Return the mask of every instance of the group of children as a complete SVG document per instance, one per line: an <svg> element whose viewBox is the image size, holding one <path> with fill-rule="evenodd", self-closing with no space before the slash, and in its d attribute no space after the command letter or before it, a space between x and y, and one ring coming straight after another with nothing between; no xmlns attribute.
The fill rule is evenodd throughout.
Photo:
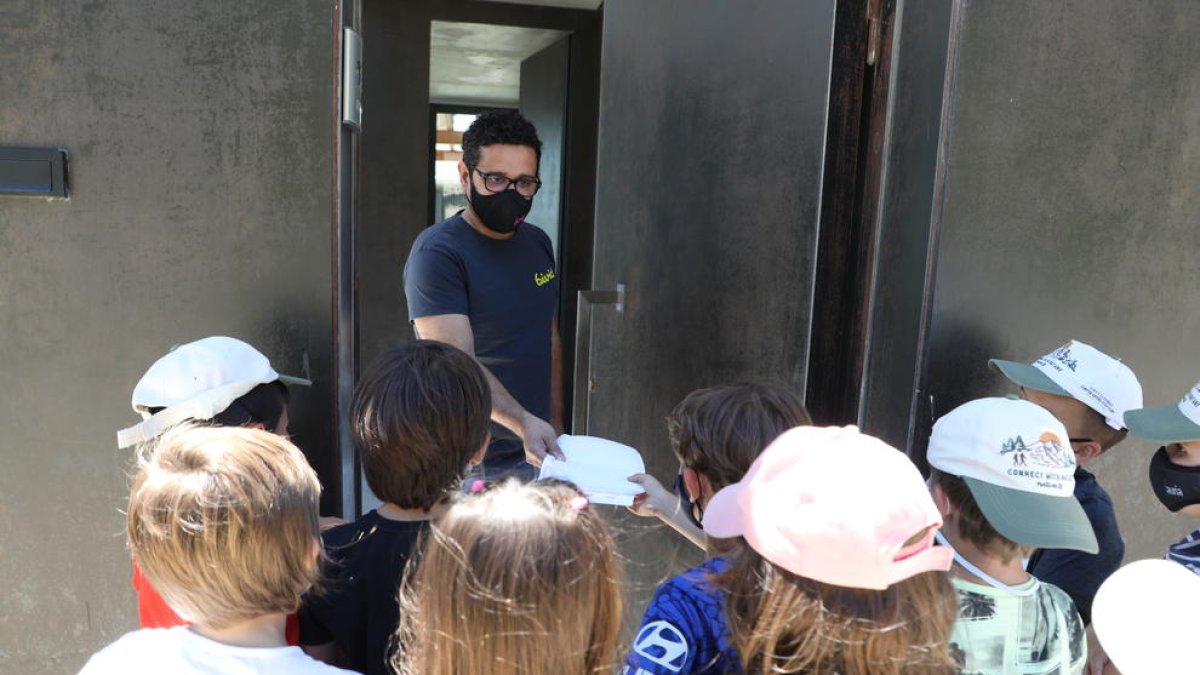
<svg viewBox="0 0 1200 675"><path fill-rule="evenodd" d="M668 417L669 442L681 466L672 492L646 473L629 478L646 490L631 510L659 518L705 549L709 559L659 586L630 645L621 647L622 573L610 528L595 505L568 483L465 480L487 448L491 400L485 374L472 357L444 343L416 340L390 348L363 374L352 403L353 433L365 479L383 504L352 523L325 523L317 515L320 485L301 452L286 439L287 383L254 348L232 338L209 338L175 349L149 369L133 396L144 422L120 433L120 443L139 445L126 519L143 627L95 654L82 673L346 672L417 674L774 673L1008 673L1153 672L1126 620L1146 574L1177 580L1175 573L1119 567L1124 552L1109 496L1081 465L1118 443L1128 432L1164 443L1149 467L1155 493L1170 510L1200 515L1200 384L1177 406L1143 409L1137 378L1122 363L1078 341L1031 363L991 362L1021 388L1017 396L970 401L936 421L925 455L932 471L926 481L906 454L852 427L814 427L799 397L781 386L757 383L712 387L689 394ZM1171 548L1170 559L1200 570L1200 530ZM1089 645L1085 627L1092 616L1103 650Z"/></svg>

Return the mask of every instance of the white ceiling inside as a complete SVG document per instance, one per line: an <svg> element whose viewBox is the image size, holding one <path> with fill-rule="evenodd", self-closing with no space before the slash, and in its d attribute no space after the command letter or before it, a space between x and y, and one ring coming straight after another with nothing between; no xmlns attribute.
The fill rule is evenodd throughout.
<svg viewBox="0 0 1200 675"><path fill-rule="evenodd" d="M434 21L431 27L430 80L430 102L488 106L492 105L515 106L519 100L520 66L522 60L568 35L565 31L484 24ZM563 2L553 3L529 2L528 4L572 4Z"/></svg>

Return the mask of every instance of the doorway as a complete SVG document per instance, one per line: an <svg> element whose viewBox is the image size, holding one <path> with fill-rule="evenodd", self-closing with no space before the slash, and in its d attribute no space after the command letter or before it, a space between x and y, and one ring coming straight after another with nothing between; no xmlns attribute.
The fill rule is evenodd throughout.
<svg viewBox="0 0 1200 675"><path fill-rule="evenodd" d="M453 214L464 205L456 176L463 133L471 118L486 109L518 109L537 126L544 148L539 169L543 184L527 221L546 230L555 248L561 291L559 322L567 365L573 361L576 291L590 286L601 15L598 0L568 3L571 7L537 6L484 1L364 0L362 8L364 67L362 145L359 188L359 215L355 246L359 360L364 367L390 344L413 337L403 294L402 270L413 241L423 229ZM363 484L360 510L370 509L375 502ZM567 367L564 389L571 392L571 369Z"/></svg>

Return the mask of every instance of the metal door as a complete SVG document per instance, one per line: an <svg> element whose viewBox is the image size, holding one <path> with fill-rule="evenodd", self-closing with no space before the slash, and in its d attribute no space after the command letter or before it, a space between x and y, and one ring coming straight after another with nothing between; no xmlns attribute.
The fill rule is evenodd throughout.
<svg viewBox="0 0 1200 675"><path fill-rule="evenodd" d="M643 451L649 471L667 483L679 469L667 442L664 416L689 391L702 386L759 378L781 381L802 393L806 376L827 109L835 3L776 0L752 3L697 3L680 0L653 2L608 0L604 13L593 285L601 293L625 286L624 306L594 305L591 332L580 336L580 345L590 340L590 362L576 364L586 378L584 400L576 400L576 433L588 432L631 444ZM678 537L664 537L646 520L623 523L629 573L640 598L675 564L694 560L700 555Z"/></svg>

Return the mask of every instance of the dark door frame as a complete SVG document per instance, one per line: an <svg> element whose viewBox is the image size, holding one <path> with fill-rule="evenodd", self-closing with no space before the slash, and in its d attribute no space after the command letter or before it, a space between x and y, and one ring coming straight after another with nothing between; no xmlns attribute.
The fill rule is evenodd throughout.
<svg viewBox="0 0 1200 675"><path fill-rule="evenodd" d="M817 424L857 424L870 320L870 298L873 286L879 192L883 160L882 136L886 119L896 0L865 0L858 2L839 2L837 8L818 251L814 296L824 309L814 313L810 336L810 360L805 403Z"/></svg>

